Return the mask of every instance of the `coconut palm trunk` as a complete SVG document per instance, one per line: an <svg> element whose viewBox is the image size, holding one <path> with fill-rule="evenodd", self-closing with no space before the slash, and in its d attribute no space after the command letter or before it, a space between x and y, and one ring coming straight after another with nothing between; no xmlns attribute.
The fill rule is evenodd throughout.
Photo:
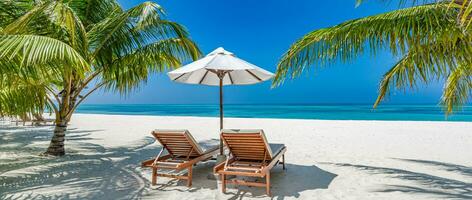
<svg viewBox="0 0 472 200"><path fill-rule="evenodd" d="M65 136L67 128L67 123L65 119L59 119L55 121L55 126L52 139L51 140L48 148L45 154L57 156L60 156L65 155L65 150L64 146Z"/></svg>
<svg viewBox="0 0 472 200"><path fill-rule="evenodd" d="M68 115L73 107L68 102L76 102L70 100L71 96L67 91L63 91L61 102L57 111L56 112L56 117L55 126L51 140L48 148L45 154L49 155L60 156L65 155L65 151L64 144L68 123L71 115Z"/></svg>

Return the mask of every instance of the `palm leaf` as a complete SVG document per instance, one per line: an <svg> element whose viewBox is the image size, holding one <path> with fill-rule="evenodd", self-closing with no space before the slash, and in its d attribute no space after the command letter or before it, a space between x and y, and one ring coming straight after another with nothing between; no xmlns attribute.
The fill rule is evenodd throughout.
<svg viewBox="0 0 472 200"><path fill-rule="evenodd" d="M14 1L0 1L0 27L3 27L15 20L19 18L23 15L34 6L34 1L30 0L18 0Z"/></svg>
<svg viewBox="0 0 472 200"><path fill-rule="evenodd" d="M67 5L59 1L50 1L37 6L16 20L7 25L3 31L4 34L15 35L19 34L40 35L48 35L48 36L62 41L68 44L79 52L85 59L88 51L88 42L86 36L86 31L80 20L73 10Z"/></svg>
<svg viewBox="0 0 472 200"><path fill-rule="evenodd" d="M123 11L118 3L114 0L71 0L68 2L68 6L71 7L78 16L80 20L88 30L93 27L93 25L100 22L106 18L117 12L121 13Z"/></svg>
<svg viewBox="0 0 472 200"><path fill-rule="evenodd" d="M403 89L409 86L411 88L416 87L418 80L425 83L429 82L431 76L437 76L437 73L427 67L423 69L422 65L416 64L415 54L412 53L408 54L398 62L384 75L380 84L379 90L379 94L374 104L375 109L385 97L389 95L392 88L399 89Z"/></svg>
<svg viewBox="0 0 472 200"><path fill-rule="evenodd" d="M472 23L471 19L472 17L472 1L468 0L451 0L449 4L449 6L453 9L457 9L460 11L458 15L458 18L460 25L466 29L468 29L469 28L471 23Z"/></svg>
<svg viewBox="0 0 472 200"><path fill-rule="evenodd" d="M447 78L443 93L441 100L441 103L444 107L446 114L450 114L454 111L458 109L463 105L467 103L467 100L471 97L472 79L472 64L461 64L451 72Z"/></svg>
<svg viewBox="0 0 472 200"><path fill-rule="evenodd" d="M33 115L43 113L45 109L50 109L51 104L46 99L47 94L46 87L49 84L43 80L45 79L36 79L29 77L26 78L18 76L6 76L3 74L0 78L0 115L4 116L17 117L24 119L33 117Z"/></svg>
<svg viewBox="0 0 472 200"><path fill-rule="evenodd" d="M38 32L38 28L44 31L43 27L43 23L39 22L44 22L44 18L40 18L44 16L44 12L48 9L51 9L57 3L54 1L50 1L48 2L42 3L33 7L29 10L16 19L6 24L3 28L3 34L27 34L34 30Z"/></svg>
<svg viewBox="0 0 472 200"><path fill-rule="evenodd" d="M294 43L284 55L278 65L274 85L282 83L285 76L289 75L293 78L301 74L307 67L315 65L325 65L338 61L347 62L362 54L367 49L373 55L377 54L380 50L389 49L394 55L405 54L409 48L418 48L422 45L427 44L431 44L439 40L448 43L454 43L463 38L462 31L455 26L454 16L456 12L452 10L448 10L446 5L438 5L434 4L402 9L378 15L349 21L333 27L313 31Z"/></svg>
<svg viewBox="0 0 472 200"><path fill-rule="evenodd" d="M432 80L447 77L451 70L455 69L458 63L466 62L470 63L472 61L470 57L472 51L468 42L466 41L459 41L455 44L441 43L437 42L437 43L427 45L423 45L418 48L413 48L383 76L383 78L380 84L378 97L374 104L374 108L378 106L383 99L389 94L392 88L399 89L403 89L407 87L414 88L416 87L418 81L424 83L428 83ZM448 47L452 45L454 47Z"/></svg>
<svg viewBox="0 0 472 200"><path fill-rule="evenodd" d="M97 60L97 65L111 65L110 54L118 56L134 52L135 49L140 48L153 41L158 40L177 37L181 38L189 36L184 28L176 23L162 19L163 13L159 5L150 2L146 2L116 16L110 17L97 24L88 32L88 36L90 39L90 47L92 51L93 58Z"/></svg>
<svg viewBox="0 0 472 200"><path fill-rule="evenodd" d="M10 60L21 59L18 67L27 66L37 66L35 67L48 66L54 62L63 64L60 70L65 71L75 70L83 72L89 69L89 65L81 55L70 46L58 40L44 36L26 35L0 35L0 59L5 59Z"/></svg>
<svg viewBox="0 0 472 200"><path fill-rule="evenodd" d="M178 67L184 62L197 59L201 55L200 51L194 42L186 38L178 38L172 39L162 40L148 45L136 50L132 53L126 55L115 60L112 65L104 69L102 79L107 83L106 87L124 93L130 92L139 85L139 84L147 79L149 74L153 72L162 72L170 68Z"/></svg>

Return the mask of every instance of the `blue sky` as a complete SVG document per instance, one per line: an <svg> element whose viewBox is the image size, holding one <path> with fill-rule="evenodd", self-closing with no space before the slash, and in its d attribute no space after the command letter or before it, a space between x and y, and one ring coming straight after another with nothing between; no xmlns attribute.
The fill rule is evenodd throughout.
<svg viewBox="0 0 472 200"><path fill-rule="evenodd" d="M371 1L355 8L355 0L332 0L328 1L320 0L316 1L310 0L248 0L228 1L206 0L202 1L188 0L163 0L158 2L166 11L168 18L185 26L205 54L220 46L234 53L239 57L268 70L274 72L279 59L292 43L305 34L313 30L338 24L347 20L376 14L395 9L397 5L390 5L376 1ZM338 63L333 66L320 68L316 67L295 80L287 80L284 85L271 89L270 82L248 86L225 86L225 103L234 104L256 104L267 103L271 104L354 103L370 104L374 102L377 95L378 85L382 76L398 59L386 53L373 57L366 55L360 57L352 63L344 64ZM125 97L109 92L100 91L91 96L86 103L103 103L126 104L153 103L174 104L212 104L218 102L218 88L214 87L173 83L163 74L155 74L135 92ZM391 104L424 103L438 103L443 83L439 82L426 86L421 86L415 91L398 91L394 93L385 102ZM138 0L131 1L119 0L126 9L143 2Z"/></svg>

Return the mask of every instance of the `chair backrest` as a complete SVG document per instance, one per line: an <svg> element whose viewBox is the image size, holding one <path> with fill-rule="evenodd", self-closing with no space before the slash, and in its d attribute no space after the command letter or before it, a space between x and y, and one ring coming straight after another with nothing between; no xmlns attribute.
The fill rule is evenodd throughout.
<svg viewBox="0 0 472 200"><path fill-rule="evenodd" d="M170 154L174 156L187 157L187 156L192 157L200 156L204 153L198 144L188 130L173 130L157 129L151 133L161 145L163 145Z"/></svg>
<svg viewBox="0 0 472 200"><path fill-rule="evenodd" d="M262 129L223 129L221 132L221 137L223 141L233 156L236 158L244 160L257 160L261 161L266 160L271 160L274 155Z"/></svg>

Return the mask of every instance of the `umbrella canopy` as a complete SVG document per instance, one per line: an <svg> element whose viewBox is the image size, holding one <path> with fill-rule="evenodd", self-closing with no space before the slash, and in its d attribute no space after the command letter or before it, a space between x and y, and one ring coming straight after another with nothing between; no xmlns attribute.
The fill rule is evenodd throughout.
<svg viewBox="0 0 472 200"><path fill-rule="evenodd" d="M219 86L220 96L220 129L223 129L223 85L245 85L254 84L268 80L272 78L274 74L243 60L238 58L232 53L225 50L221 47L220 47L215 50L203 58L168 73L171 80L182 83L191 84L199 84L213 86ZM221 140L220 143L220 154L223 154L223 148Z"/></svg>
<svg viewBox="0 0 472 200"><path fill-rule="evenodd" d="M237 57L232 53L225 50L221 47L220 47L215 50L203 58L168 73L168 75L173 81L190 84L200 84L214 86L220 86L220 76L222 76L222 85L246 85L253 84L268 80L274 76L274 74L241 59Z"/></svg>

